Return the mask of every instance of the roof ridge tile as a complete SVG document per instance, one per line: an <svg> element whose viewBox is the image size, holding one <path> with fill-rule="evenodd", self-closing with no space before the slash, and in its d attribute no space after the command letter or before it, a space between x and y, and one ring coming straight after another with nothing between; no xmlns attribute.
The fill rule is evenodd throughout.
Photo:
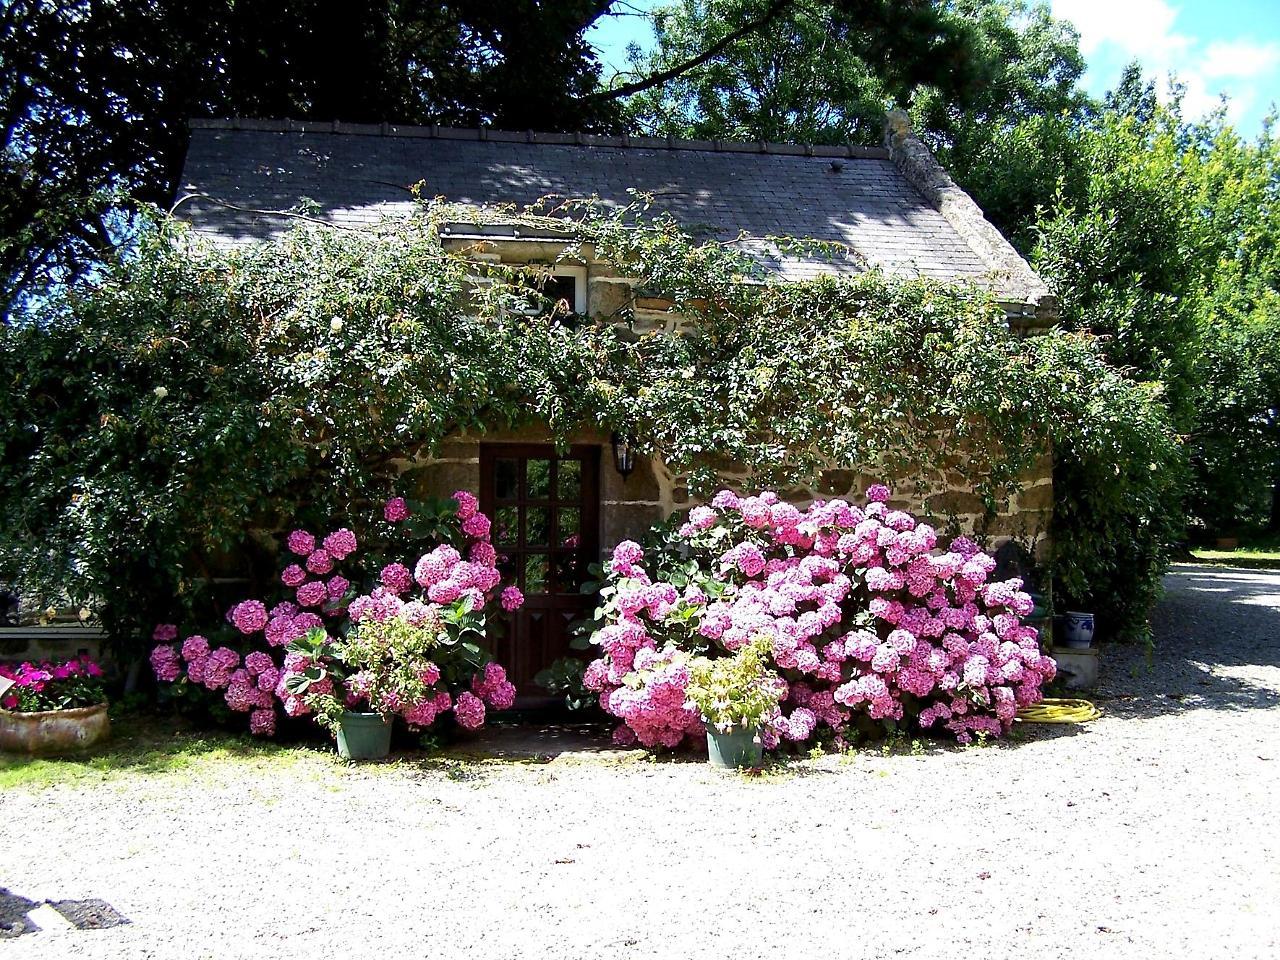
<svg viewBox="0 0 1280 960"><path fill-rule="evenodd" d="M484 126L471 128L434 125L424 126L405 125L387 122L371 123L230 117L226 118L193 118L188 121L189 129L370 136L505 142L628 149L663 149L720 153L741 153L850 158L855 159L889 159L890 151L883 147L851 144L825 145L767 141L701 140L651 136L566 133L528 130L514 131Z"/></svg>

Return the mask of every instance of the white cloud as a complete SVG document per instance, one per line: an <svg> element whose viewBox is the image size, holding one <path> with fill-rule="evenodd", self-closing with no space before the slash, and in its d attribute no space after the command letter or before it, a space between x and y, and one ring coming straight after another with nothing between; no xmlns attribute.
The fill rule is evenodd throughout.
<svg viewBox="0 0 1280 960"><path fill-rule="evenodd" d="M1178 11L1163 0L1052 0L1052 12L1060 18L1070 20L1080 33L1082 49L1087 55L1108 44L1131 56L1146 61L1169 62L1188 51L1193 44L1192 38L1174 32L1173 27Z"/></svg>
<svg viewBox="0 0 1280 960"><path fill-rule="evenodd" d="M1248 40L1241 39L1232 41L1215 41L1209 44L1199 70L1205 77L1248 78L1268 73L1280 65L1280 44L1272 43L1261 44Z"/></svg>
<svg viewBox="0 0 1280 960"><path fill-rule="evenodd" d="M1185 89L1183 104L1185 115L1196 118L1218 107L1222 92L1230 96L1227 112L1230 121L1239 122L1256 100L1257 89L1246 81L1265 76L1280 67L1280 43L1259 43L1246 38L1208 41L1177 31L1178 7L1163 0L1052 0L1053 15L1071 21L1080 33L1082 50L1088 60L1118 63L1138 60L1150 76L1163 79L1172 74ZM1109 84L1119 77L1104 77Z"/></svg>

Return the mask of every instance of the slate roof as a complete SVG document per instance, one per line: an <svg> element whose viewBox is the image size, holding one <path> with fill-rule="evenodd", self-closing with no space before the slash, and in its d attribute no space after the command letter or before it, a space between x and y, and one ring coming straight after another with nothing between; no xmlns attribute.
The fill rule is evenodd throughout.
<svg viewBox="0 0 1280 960"><path fill-rule="evenodd" d="M294 208L305 198L319 205L321 218L346 226L366 225L413 210L410 188L421 180L424 194L471 206L529 203L547 194L629 203L628 187L654 194L655 204L696 234L731 238L742 230L754 237L773 235L843 242L860 256L841 258L772 257L769 265L787 279L864 269L864 261L895 273L986 285L1008 302L1035 304L1044 289L1027 290L1027 276L1009 277L1009 248L992 252L990 235L976 236L935 196L930 200L891 149L726 143L367 125L301 123L290 121L195 120L180 188L178 214L215 241L236 244L270 237L290 228L291 220L269 213Z"/></svg>

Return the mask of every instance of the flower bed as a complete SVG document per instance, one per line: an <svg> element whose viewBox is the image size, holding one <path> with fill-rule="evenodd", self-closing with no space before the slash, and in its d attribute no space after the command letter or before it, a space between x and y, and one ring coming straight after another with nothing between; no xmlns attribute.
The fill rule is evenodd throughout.
<svg viewBox="0 0 1280 960"><path fill-rule="evenodd" d="M401 497L388 500L366 539L343 527L319 539L304 529L290 532L286 544L292 556L279 577L286 596L271 605L251 598L232 606L214 641L201 632L189 635L179 644L176 624L157 625L150 660L158 679L184 690L218 693L230 710L247 714L251 733L274 735L280 710L290 717L311 716L331 730L344 709L402 716L412 729L425 728L450 711L460 726L474 730L485 722L486 707L504 710L512 705L516 690L484 648L490 627L485 613L497 600L509 612L524 603L517 587L502 588L496 552L489 542L490 523L472 494L459 490L449 502L412 506Z"/></svg>
<svg viewBox="0 0 1280 960"><path fill-rule="evenodd" d="M602 708L623 721L614 735L617 742L672 747L704 731L701 713L687 696L691 655L724 656L765 637L771 666L786 688L777 708L768 711L761 737L767 747L825 737L843 742L858 732L910 727L946 729L960 741L1008 732L1018 708L1041 700L1041 685L1055 676L1055 663L1039 651L1037 631L1021 621L1034 607L1020 580L988 582L996 562L965 537L954 538L943 550L936 529L888 506L889 489L876 484L863 508L842 501L816 502L804 511L768 492L742 498L727 490L689 512L688 521L661 547L647 551L627 540L615 548L602 594L603 623L592 638L603 654L586 668L584 683L599 694Z"/></svg>
<svg viewBox="0 0 1280 960"><path fill-rule="evenodd" d="M62 662L25 662L15 665L0 664L0 750L40 754L63 752L89 746L107 736L109 729L106 694L102 681L102 670L91 657L83 656Z"/></svg>
<svg viewBox="0 0 1280 960"><path fill-rule="evenodd" d="M83 656L62 662L24 662L20 664L0 664L0 677L13 682L0 696L0 708L14 712L28 713L63 710L100 705L107 701L102 681L102 669L91 657Z"/></svg>

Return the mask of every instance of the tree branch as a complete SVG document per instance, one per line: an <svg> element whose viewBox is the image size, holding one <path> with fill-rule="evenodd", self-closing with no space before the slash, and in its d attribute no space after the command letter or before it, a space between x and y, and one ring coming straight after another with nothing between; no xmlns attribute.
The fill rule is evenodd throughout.
<svg viewBox="0 0 1280 960"><path fill-rule="evenodd" d="M610 100L620 99L665 83L708 62L733 43L766 26L779 16L785 8L792 5L795 0L774 0L759 16L721 38L695 57L642 79L616 87L596 91L581 98L583 101Z"/></svg>

